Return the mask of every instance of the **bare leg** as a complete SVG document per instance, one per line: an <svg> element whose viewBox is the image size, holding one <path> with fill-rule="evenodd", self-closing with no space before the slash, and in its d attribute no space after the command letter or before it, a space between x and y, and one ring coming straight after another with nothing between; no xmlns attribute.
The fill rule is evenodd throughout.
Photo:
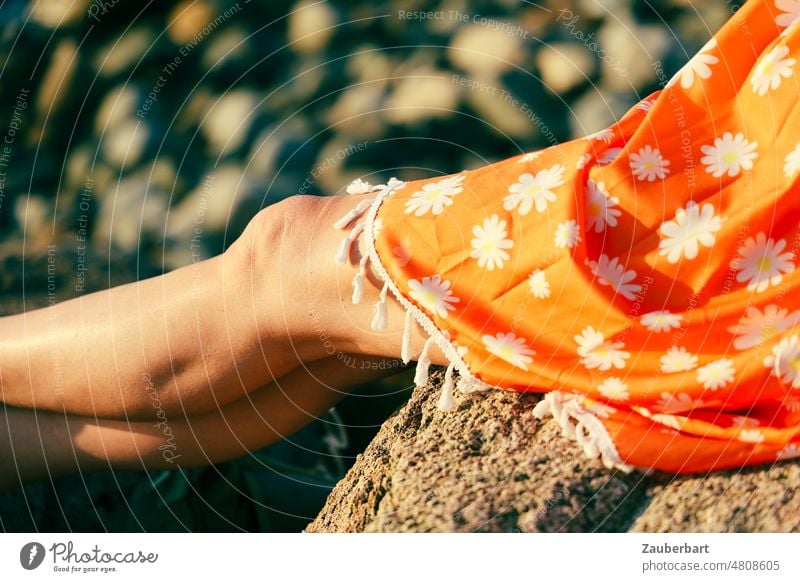
<svg viewBox="0 0 800 582"><path fill-rule="evenodd" d="M381 358L349 356L345 358L331 357L294 370L278 380L217 410L188 418L177 416L173 418L161 414L151 400L151 420L134 422L96 419L72 415L14 408L0 409L0 482L0 491L28 481L80 471L87 472L111 468L148 469L187 467L219 462L242 455L289 435L316 418L336 403L350 386L397 370L396 362L387 362ZM382 369L375 364L390 364Z"/></svg>
<svg viewBox="0 0 800 582"><path fill-rule="evenodd" d="M335 352L394 357L399 354L403 315L399 305L390 301L389 329L375 333L369 327L379 289L368 284L361 304L353 305L350 300L355 265L339 265L332 259L344 234L331 228L335 221L364 198L360 196L329 198L297 196L264 210L255 217L242 237L222 256L159 277L94 294L45 309L0 319L0 399L9 405L90 416L149 419L151 413L151 395L155 391L167 415L192 415L216 410L304 364L325 358ZM412 343L419 351L424 338L415 330ZM430 356L435 363L445 363L436 349Z"/></svg>

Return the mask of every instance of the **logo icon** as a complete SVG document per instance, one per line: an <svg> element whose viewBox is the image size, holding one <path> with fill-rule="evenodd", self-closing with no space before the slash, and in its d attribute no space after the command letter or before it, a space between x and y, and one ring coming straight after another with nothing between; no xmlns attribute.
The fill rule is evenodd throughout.
<svg viewBox="0 0 800 582"><path fill-rule="evenodd" d="M23 546L20 552L20 562L23 568L27 570L33 570L40 566L45 557L45 549L43 545L37 542L29 542Z"/></svg>

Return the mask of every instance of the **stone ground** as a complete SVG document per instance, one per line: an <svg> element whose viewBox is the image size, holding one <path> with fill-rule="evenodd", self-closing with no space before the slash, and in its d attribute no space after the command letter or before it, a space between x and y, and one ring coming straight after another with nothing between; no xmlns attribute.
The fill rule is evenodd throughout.
<svg viewBox="0 0 800 582"><path fill-rule="evenodd" d="M320 515L307 527L306 532L784 532L800 531L800 463L791 463L695 476L627 474L605 469L600 462L587 460L579 446L560 436L560 428L551 420L539 421L531 415L539 396L497 391L461 397L457 409L447 414L436 409L442 373L434 374L428 386L415 390L409 402L389 419L346 476L333 491Z"/></svg>

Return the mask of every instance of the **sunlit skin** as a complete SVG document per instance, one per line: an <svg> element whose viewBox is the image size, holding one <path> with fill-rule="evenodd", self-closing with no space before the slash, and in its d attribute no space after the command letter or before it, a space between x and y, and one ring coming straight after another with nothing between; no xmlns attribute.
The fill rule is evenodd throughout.
<svg viewBox="0 0 800 582"><path fill-rule="evenodd" d="M244 233L223 255L158 277L85 296L50 307L0 319L0 398L6 405L0 420L0 489L50 475L114 467L141 469L201 465L236 457L293 433L335 404L353 385L397 371L404 315L399 303L389 300L388 328L377 333L369 328L379 291L376 279L369 275L362 302L352 305L352 282L361 243L354 245L352 260L343 266L333 260L344 234L330 226L364 198L360 195L337 197L294 196L255 215ZM416 327L412 334L412 352L419 353L426 337ZM443 354L434 348L429 355L435 364L446 364Z"/></svg>

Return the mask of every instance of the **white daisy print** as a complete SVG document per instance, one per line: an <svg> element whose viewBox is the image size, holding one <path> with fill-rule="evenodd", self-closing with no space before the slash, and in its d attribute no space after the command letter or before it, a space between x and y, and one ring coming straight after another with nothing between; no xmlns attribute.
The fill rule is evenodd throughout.
<svg viewBox="0 0 800 582"><path fill-rule="evenodd" d="M725 132L721 138L716 137L712 145L701 145L701 151L704 155L701 159L701 163L706 166L706 172L710 173L717 178L727 174L730 178L738 175L742 169L748 171L752 169L754 159L759 155L756 151L758 144L747 140L741 132L734 135L730 132Z"/></svg>
<svg viewBox="0 0 800 582"><path fill-rule="evenodd" d="M792 67L796 63L796 59L792 58L786 58L789 53L789 48L784 45L778 45L758 61L750 79L753 91L761 96L765 95L768 90L775 90L779 88L784 78L789 78L792 74Z"/></svg>
<svg viewBox="0 0 800 582"><path fill-rule="evenodd" d="M800 398L788 397L784 400L783 404L787 411L794 413L800 411Z"/></svg>
<svg viewBox="0 0 800 582"><path fill-rule="evenodd" d="M586 165L591 159L591 155L589 154L584 154L577 160L576 165L576 169L583 169Z"/></svg>
<svg viewBox="0 0 800 582"><path fill-rule="evenodd" d="M527 163L532 161L539 157L543 153L540 149L539 151L531 152L524 154L518 161L518 163Z"/></svg>
<svg viewBox="0 0 800 582"><path fill-rule="evenodd" d="M553 189L564 184L562 176L565 170L559 163L550 168L539 171L535 176L529 173L525 173L519 176L518 181L509 187L509 193L503 200L505 210L511 211L518 208L520 215L524 216L528 214L535 204L537 212L542 213L546 210L548 203L557 200Z"/></svg>
<svg viewBox="0 0 800 582"><path fill-rule="evenodd" d="M665 354L660 359L660 368L662 372L667 373L680 372L692 370L697 366L698 360L697 356L690 353L683 347L674 346L669 348Z"/></svg>
<svg viewBox="0 0 800 582"><path fill-rule="evenodd" d="M776 18L776 24L781 27L787 27L800 18L800 0L776 0L775 3L776 8L782 12Z"/></svg>
<svg viewBox="0 0 800 582"><path fill-rule="evenodd" d="M450 281L444 280L438 273L430 277L425 277L420 281L411 278L408 282L410 290L409 295L414 300L422 307L431 313L442 318L446 318L449 311L455 310L454 303L458 303L460 299L454 296L450 289L451 285Z"/></svg>
<svg viewBox="0 0 800 582"><path fill-rule="evenodd" d="M575 220L568 220L561 223L557 226L554 238L554 243L557 248L573 248L581 241L580 228Z"/></svg>
<svg viewBox="0 0 800 582"><path fill-rule="evenodd" d="M640 317L640 321L649 331L656 332L668 332L675 328L680 327L682 318L680 315L671 313L667 310L660 310L645 314Z"/></svg>
<svg viewBox="0 0 800 582"><path fill-rule="evenodd" d="M606 398L610 400L619 400L621 401L628 400L630 396L628 390L628 386L620 379L616 377L611 377L604 380L602 384L598 388L599 392Z"/></svg>
<svg viewBox="0 0 800 582"><path fill-rule="evenodd" d="M625 360L629 358L631 354L621 349L625 345L621 342L610 342L606 340L603 334L589 325L578 335L573 337L578 345L577 354L583 358L579 361L588 369L597 369L601 371L606 371L612 368L622 369L625 365Z"/></svg>
<svg viewBox="0 0 800 582"><path fill-rule="evenodd" d="M781 309L776 305L767 305L762 312L758 307L752 306L748 307L738 324L729 327L728 331L737 336L732 343L737 350L745 350L758 345L774 337L795 326L800 319L800 312L796 311L790 315L787 309Z"/></svg>
<svg viewBox="0 0 800 582"><path fill-rule="evenodd" d="M688 394L684 393L673 394L666 392L662 392L660 400L654 405L665 414L672 414L690 411L695 407L696 403L695 399Z"/></svg>
<svg viewBox="0 0 800 582"><path fill-rule="evenodd" d="M677 431L681 430L685 420L676 416L668 414L652 414L649 418L653 421L664 425L674 429Z"/></svg>
<svg viewBox="0 0 800 582"><path fill-rule="evenodd" d="M580 402L580 406L585 410L597 416L605 419L609 418L610 414L618 412L618 409L590 399L585 398Z"/></svg>
<svg viewBox="0 0 800 582"><path fill-rule="evenodd" d="M739 432L738 439L743 442L754 443L759 443L764 441L765 439L763 432L757 429L744 429Z"/></svg>
<svg viewBox="0 0 800 582"><path fill-rule="evenodd" d="M619 258L610 258L606 255L602 254L597 261L589 261L589 266L595 276L597 276L600 284L610 286L618 293L628 300L633 300L641 289L641 285L631 282L635 280L637 273L633 270L625 270L624 266L619 262Z"/></svg>
<svg viewBox="0 0 800 582"><path fill-rule="evenodd" d="M682 88L689 89L693 86L696 78L705 79L709 79L712 75L711 65L716 65L719 61L718 57L707 53L717 46L717 40L712 38L702 48L698 53L686 63L666 85L666 87L670 87L674 85L679 81Z"/></svg>
<svg viewBox="0 0 800 582"><path fill-rule="evenodd" d="M544 271L537 269L529 276L529 285L531 293L537 298L542 299L550 297L551 293L550 285L546 278Z"/></svg>
<svg viewBox="0 0 800 582"><path fill-rule="evenodd" d="M713 206L707 203L700 207L693 201L689 201L685 208L680 208L676 211L674 219L664 222L659 229L661 239L659 243L659 255L666 255L668 263L675 264L683 257L691 260L697 258L699 246L712 247L716 241L715 234L721 229L723 220L720 216L716 214Z"/></svg>
<svg viewBox="0 0 800 582"><path fill-rule="evenodd" d="M615 227L618 223L617 219L622 213L617 207L619 200L617 197L613 197L606 191L604 182L600 181L596 183L590 179L587 182L587 194L585 207L587 219L587 229L599 233L605 230L606 226Z"/></svg>
<svg viewBox="0 0 800 582"><path fill-rule="evenodd" d="M793 389L800 388L800 338L796 335L783 338L779 343L772 348L772 354L767 356L763 362L766 367L771 369L772 375L779 378L785 384L789 384Z"/></svg>
<svg viewBox="0 0 800 582"><path fill-rule="evenodd" d="M745 416L736 416L732 418L732 426L744 428L751 428L760 426L759 420L751 417Z"/></svg>
<svg viewBox="0 0 800 582"><path fill-rule="evenodd" d="M798 143L793 151L791 152L785 157L783 170L786 177L790 179L794 178L800 171L800 143Z"/></svg>
<svg viewBox="0 0 800 582"><path fill-rule="evenodd" d="M735 370L733 366L733 362L727 358L721 358L705 365L697 370L697 381L702 384L706 389L717 390L726 386L735 380Z"/></svg>
<svg viewBox="0 0 800 582"><path fill-rule="evenodd" d="M496 268L502 269L505 261L509 260L510 256L507 250L513 247L513 241L507 237L507 224L505 220L500 220L497 214L493 214L490 218L485 219L482 225L473 226L473 233L474 237L471 242L472 250L470 256L476 259L479 267L492 271Z"/></svg>
<svg viewBox="0 0 800 582"><path fill-rule="evenodd" d="M779 239L777 242L769 238L763 232L757 234L755 239L750 236L738 250L739 255L731 263L731 267L739 271L736 276L736 280L741 283L746 282L748 291L763 292L771 285L777 285L781 283L784 274L792 272L795 267L792 261L795 255L791 252L783 252L787 244L784 239Z"/></svg>
<svg viewBox="0 0 800 582"><path fill-rule="evenodd" d="M635 109L641 110L647 112L651 110L655 102L652 100L648 100L646 99L641 101L635 105Z"/></svg>
<svg viewBox="0 0 800 582"><path fill-rule="evenodd" d="M609 128L605 128L588 136L590 138L598 141L602 141L607 144L610 144L614 137L614 133L613 129Z"/></svg>
<svg viewBox="0 0 800 582"><path fill-rule="evenodd" d="M418 217L430 213L437 215L441 214L446 206L451 206L453 202L452 198L463 191L461 184L465 176L462 174L454 176L451 176L438 181L426 184L418 191L412 194L412 196L405 204L405 214L413 214Z"/></svg>
<svg viewBox="0 0 800 582"><path fill-rule="evenodd" d="M606 165L612 163L619 156L623 148L617 147L615 148L609 148L603 152L603 153L598 159L598 165Z"/></svg>
<svg viewBox="0 0 800 582"><path fill-rule="evenodd" d="M800 445L794 444L793 443L785 446L782 450L778 452L777 456L777 460L786 460L795 458L800 457Z"/></svg>
<svg viewBox="0 0 800 582"><path fill-rule="evenodd" d="M535 355L535 351L529 348L524 339L516 337L516 333L510 332L508 333L498 333L494 336L490 335L483 335L482 340L488 351L494 355L516 367L520 368L527 371L527 364L534 362L531 356Z"/></svg>
<svg viewBox="0 0 800 582"><path fill-rule="evenodd" d="M630 154L630 165L633 174L638 180L652 182L657 178L664 179L669 170L670 161L663 158L658 149L647 145L638 151Z"/></svg>

